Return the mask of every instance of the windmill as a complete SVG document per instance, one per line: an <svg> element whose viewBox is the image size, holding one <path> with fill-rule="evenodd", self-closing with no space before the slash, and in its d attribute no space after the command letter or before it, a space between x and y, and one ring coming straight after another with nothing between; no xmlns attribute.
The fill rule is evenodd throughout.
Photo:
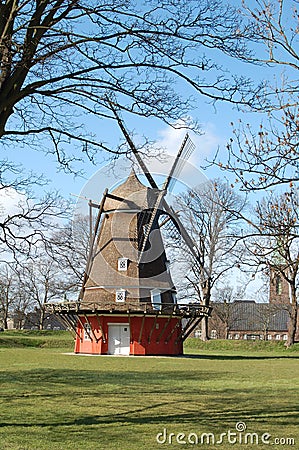
<svg viewBox="0 0 299 450"><path fill-rule="evenodd" d="M209 316L211 308L201 304L177 304L175 287L169 269L161 231L162 226L187 250L189 255L200 270L200 260L192 240L180 219L166 199L166 195L183 167L183 163L190 155L194 149L194 145L187 133L184 139L169 173L160 189L128 134L122 120L113 105L110 105L121 130L150 187L143 185L133 170L126 181L110 192L106 189L100 203L90 201L90 250L79 299L75 302L65 302L48 305L49 310L57 315L74 334L76 353L106 354L161 355L177 355L183 353L183 342L190 334L204 317ZM93 226L92 212L95 208L97 212Z"/></svg>

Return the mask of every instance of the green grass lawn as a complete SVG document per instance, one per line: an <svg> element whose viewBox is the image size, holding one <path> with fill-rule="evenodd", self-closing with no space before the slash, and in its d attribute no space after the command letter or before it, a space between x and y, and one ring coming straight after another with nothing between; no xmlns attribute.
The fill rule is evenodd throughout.
<svg viewBox="0 0 299 450"><path fill-rule="evenodd" d="M0 449L26 450L87 449L114 450L199 448L208 449L266 449L299 448L298 418L299 356L298 346L289 351L278 345L263 343L201 343L191 340L186 346L187 357L134 357L78 356L68 353L72 351L72 343L67 334L4 334L0 349L1 402L0 409ZM221 434L230 430L238 435L222 436L223 443L212 445L212 434L209 443L203 433L212 433L219 443ZM244 443L246 432L257 434L248 436L248 440L259 438L259 444ZM236 432L237 422L244 422L247 427L245 432ZM167 435L166 442L159 444L155 438L160 432L160 442L164 441L164 429ZM272 437L263 436L268 444L260 442L264 433L268 433ZM295 439L295 445L288 445L287 438ZM280 439L280 443L275 444L275 439ZM233 444L235 438L241 441Z"/></svg>

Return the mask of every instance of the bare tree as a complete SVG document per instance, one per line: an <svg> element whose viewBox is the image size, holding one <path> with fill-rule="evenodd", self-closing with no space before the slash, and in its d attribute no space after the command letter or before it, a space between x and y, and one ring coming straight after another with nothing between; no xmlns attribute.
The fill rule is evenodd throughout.
<svg viewBox="0 0 299 450"><path fill-rule="evenodd" d="M115 147L106 144L91 132L82 127L85 117L101 119L113 118L108 99L121 109L135 115L146 117L155 116L167 122L172 122L186 115L192 105L192 90L212 101L225 100L235 103L253 103L257 98L249 80L243 76L229 76L225 66L216 63L214 57L215 52L239 59L250 58L241 36L254 36L254 30L250 24L242 23L238 11L218 0L190 1L173 0L138 2L118 0L103 2L92 0L52 0L38 1L28 0L19 2L8 0L0 3L0 140L9 145L12 140L27 142L40 148L44 144L47 151L53 153L61 165L69 169L73 160L87 155L92 159L95 151L116 152ZM190 96L178 95L177 83L186 84L180 92L187 92L191 87ZM77 142L82 155L68 153Z"/></svg>
<svg viewBox="0 0 299 450"><path fill-rule="evenodd" d="M299 69L298 34L298 25L299 21L298 8L298 0L258 0L249 3L245 0L242 0L242 7L241 14L249 18L255 31L254 35L248 35L243 37L247 40L258 44L258 50L248 60L255 63L274 66L279 66L297 70ZM298 87L292 85L292 80L284 78L280 81L283 83L281 87L284 92L298 93Z"/></svg>
<svg viewBox="0 0 299 450"><path fill-rule="evenodd" d="M235 178L235 182L240 184L242 190L253 191L264 190L271 187L271 188L285 184L290 186L299 181L298 168L298 160L299 112L298 106L285 107L282 113L272 113L269 117L266 125L261 123L257 130L249 124L240 123L233 131L234 136L227 145L228 155L228 159L226 163L219 161L213 161L220 167L226 171L234 173Z"/></svg>
<svg viewBox="0 0 299 450"><path fill-rule="evenodd" d="M255 30L254 36L242 36L255 51L249 58L245 57L247 61L261 66L266 69L269 78L262 93L263 108L252 109L268 113L261 121L260 127L256 127L243 123L240 119L240 124L233 124L233 136L227 146L228 158L226 162L215 158L214 162L227 171L234 173L236 181L240 183L245 190L262 190L266 188L284 184L292 184L299 181L298 170L298 150L299 118L298 101L299 39L298 28L299 24L298 5L298 0L258 0L249 3L244 0L241 11L251 22Z"/></svg>
<svg viewBox="0 0 299 450"><path fill-rule="evenodd" d="M218 319L220 323L218 327L218 336L219 336L225 339L229 339L229 332L231 331L232 327L237 325L239 320L244 320L244 317L238 315L239 311L236 311L234 301L244 298L246 288L246 284L236 287L232 282L228 283L226 279L226 283L222 287L218 286L217 287L213 301L213 315L211 320L213 320L213 328Z"/></svg>
<svg viewBox="0 0 299 450"><path fill-rule="evenodd" d="M13 311L15 304L17 296L16 283L16 275L13 269L11 269L7 264L3 264L0 269L0 317L2 322L2 326L6 329L8 328L8 320Z"/></svg>
<svg viewBox="0 0 299 450"><path fill-rule="evenodd" d="M185 265L185 296L195 298L203 304L209 306L211 299L211 293L215 283L233 267L240 262L242 251L238 243L241 231L240 222L236 213L242 211L246 204L245 199L234 192L228 184L219 180L215 180L202 189L191 191L181 197L178 203L182 218L193 240L199 258L196 263L188 252L181 255ZM208 339L208 320L202 324L202 340Z"/></svg>
<svg viewBox="0 0 299 450"><path fill-rule="evenodd" d="M299 259L299 244L298 227L299 219L298 215L299 199L298 191L295 188L290 191L279 195L273 194L269 197L264 198L256 207L256 212L257 220L255 229L259 234L252 238L248 247L251 251L251 264L259 265L266 270L272 269L288 282L290 290L290 306L286 305L290 315L289 326L289 334L287 346L293 345L295 339L298 310L298 301L297 303L298 291Z"/></svg>
<svg viewBox="0 0 299 450"><path fill-rule="evenodd" d="M80 215L76 215L59 230L51 234L51 255L53 259L59 266L63 273L63 279L66 287L65 291L73 292L79 289L81 286L89 252L90 238L90 225L88 216Z"/></svg>
<svg viewBox="0 0 299 450"><path fill-rule="evenodd" d="M0 191L1 195L0 204L0 255L5 262L12 257L18 261L20 254L28 255L33 247L42 243L46 246L49 239L49 230L61 219L66 218L69 211L69 204L56 192L50 192L45 194L43 198L37 198L34 189L45 184L46 180L31 173L27 175L22 175L22 166L18 166L3 160L0 164Z"/></svg>
<svg viewBox="0 0 299 450"><path fill-rule="evenodd" d="M24 262L19 272L20 284L25 295L30 301L31 307L34 306L39 315L39 329L43 329L46 311L45 304L50 301L63 296L66 288L64 283L61 278L63 274L60 267L53 259L41 252L36 252L35 259Z"/></svg>

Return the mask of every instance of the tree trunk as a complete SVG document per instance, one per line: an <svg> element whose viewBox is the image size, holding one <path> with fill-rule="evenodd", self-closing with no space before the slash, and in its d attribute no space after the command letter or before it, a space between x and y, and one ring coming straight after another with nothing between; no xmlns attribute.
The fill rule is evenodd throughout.
<svg viewBox="0 0 299 450"><path fill-rule="evenodd" d="M211 286L210 279L206 280L202 283L203 300L202 304L205 306L209 306L210 302L211 292ZM204 317L201 323L201 332L202 330L201 337L201 341L205 341L209 340L209 317Z"/></svg>
<svg viewBox="0 0 299 450"><path fill-rule="evenodd" d="M227 341L229 337L229 333L230 329L228 325L226 325L225 328L225 338Z"/></svg>
<svg viewBox="0 0 299 450"><path fill-rule="evenodd" d="M43 330L44 326L45 315L45 311L44 307L41 307L40 312L39 328L39 330Z"/></svg>
<svg viewBox="0 0 299 450"><path fill-rule="evenodd" d="M288 339L286 343L286 347L288 348L294 344L295 340L297 323L298 309L297 301L296 296L296 287L293 285L291 285L291 299L290 318L288 330Z"/></svg>
<svg viewBox="0 0 299 450"><path fill-rule="evenodd" d="M204 317L201 323L201 339L202 341L206 341L209 340L209 336L208 323L209 318L208 317Z"/></svg>
<svg viewBox="0 0 299 450"><path fill-rule="evenodd" d="M3 326L6 331L8 328L8 316L7 311L4 312L3 321Z"/></svg>

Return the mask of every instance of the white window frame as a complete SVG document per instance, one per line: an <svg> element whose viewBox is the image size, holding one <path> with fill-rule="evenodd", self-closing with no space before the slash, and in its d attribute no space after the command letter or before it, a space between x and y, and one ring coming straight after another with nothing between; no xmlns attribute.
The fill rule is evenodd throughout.
<svg viewBox="0 0 299 450"><path fill-rule="evenodd" d="M174 304L177 304L177 293L176 292L172 292L172 299Z"/></svg>
<svg viewBox="0 0 299 450"><path fill-rule="evenodd" d="M200 329L196 329L198 330L195 330L194 334L195 338L199 338L197 339L201 338L202 334L202 331Z"/></svg>
<svg viewBox="0 0 299 450"><path fill-rule="evenodd" d="M118 258L118 271L127 271L128 267L128 258L120 257L122 258Z"/></svg>
<svg viewBox="0 0 299 450"><path fill-rule="evenodd" d="M159 289L155 288L150 291L151 297L151 302L153 306L153 309L159 311L157 310L161 310L162 306L162 303L161 290Z"/></svg>
<svg viewBox="0 0 299 450"><path fill-rule="evenodd" d="M126 299L126 290L122 289L118 289L120 290L116 290L115 297L115 301L118 303L124 303Z"/></svg>
<svg viewBox="0 0 299 450"><path fill-rule="evenodd" d="M165 262L167 273L170 273L170 262L171 261L167 260Z"/></svg>
<svg viewBox="0 0 299 450"><path fill-rule="evenodd" d="M211 331L211 336L210 334L211 339L217 339L217 330L213 329Z"/></svg>

